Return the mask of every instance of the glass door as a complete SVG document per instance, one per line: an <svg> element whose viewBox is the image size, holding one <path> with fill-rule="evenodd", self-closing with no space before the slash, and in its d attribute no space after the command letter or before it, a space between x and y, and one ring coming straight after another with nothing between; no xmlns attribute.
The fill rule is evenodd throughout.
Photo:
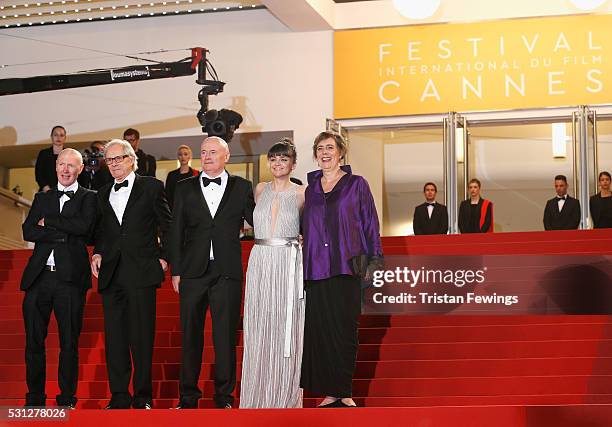
<svg viewBox="0 0 612 427"><path fill-rule="evenodd" d="M445 203L448 209L449 223L449 234L456 234L459 232L458 223L458 212L461 201L467 199L467 184L469 180L470 166L470 157L468 141L469 136L467 120L459 114L454 112L449 112L447 116L443 118L443 151Z"/></svg>
<svg viewBox="0 0 612 427"><path fill-rule="evenodd" d="M348 159L354 173L365 177L370 186L381 222L381 235L386 236L404 236L413 234L413 215L415 207L425 202L423 188L426 182L434 182L438 190L437 199L441 204L445 201L443 152L442 147L443 133L440 119L436 122L419 125L358 129L349 129L349 150Z"/></svg>
<svg viewBox="0 0 612 427"><path fill-rule="evenodd" d="M590 228L590 223L589 202L590 196L598 191L598 172L599 174L598 162L597 116L595 111L586 106L580 106L577 111L572 112L572 128L574 159L574 185L576 197L579 200L581 208L581 218L580 229L586 229Z"/></svg>

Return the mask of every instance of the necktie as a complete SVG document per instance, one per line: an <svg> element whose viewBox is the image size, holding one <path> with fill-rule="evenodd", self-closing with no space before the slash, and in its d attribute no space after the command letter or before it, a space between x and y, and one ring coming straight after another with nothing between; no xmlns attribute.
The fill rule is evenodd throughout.
<svg viewBox="0 0 612 427"><path fill-rule="evenodd" d="M129 180L125 180L121 183L115 183L114 186L114 190L115 192L119 190L120 188L125 187L126 187L127 189Z"/></svg>
<svg viewBox="0 0 612 427"><path fill-rule="evenodd" d="M435 206L435 202L433 203L426 202L428 206Z"/></svg>
<svg viewBox="0 0 612 427"><path fill-rule="evenodd" d="M65 191L58 190L57 192L58 198L60 198L64 195L69 196L67 197L72 198L73 197L75 193L73 190Z"/></svg>
<svg viewBox="0 0 612 427"><path fill-rule="evenodd" d="M221 182L221 177L219 177L212 179L202 176L202 180L204 187L206 187L211 183L215 183L220 186L222 181Z"/></svg>
<svg viewBox="0 0 612 427"><path fill-rule="evenodd" d="M565 195L564 197L557 197L557 201L563 200L567 200L566 199Z"/></svg>

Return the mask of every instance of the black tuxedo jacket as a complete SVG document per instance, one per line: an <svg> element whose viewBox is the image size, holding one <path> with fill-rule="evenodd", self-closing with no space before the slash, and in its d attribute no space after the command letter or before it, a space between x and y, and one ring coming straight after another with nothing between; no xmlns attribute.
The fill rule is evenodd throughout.
<svg viewBox="0 0 612 427"><path fill-rule="evenodd" d="M568 195L561 211L559 213L557 199L556 197L548 200L544 211L543 221L545 230L573 230L577 229L580 223L581 215L580 204L578 200Z"/></svg>
<svg viewBox="0 0 612 427"><path fill-rule="evenodd" d="M431 218L429 216L427 208L428 204L424 203L416 207L413 216L413 227L415 235L447 234L448 230L448 214L446 206L435 202Z"/></svg>
<svg viewBox="0 0 612 427"><path fill-rule="evenodd" d="M91 287L91 272L89 264L89 257L86 245L95 223L96 213L96 193L79 186L73 197L65 202L61 214L59 210L60 205L57 190L53 189L45 193L41 192L36 194L30 211L22 227L24 240L36 243L34 251L24 270L20 286L22 290L28 289L44 269L52 250L54 255L58 278L73 285L87 289ZM45 225L40 227L37 222L44 217Z"/></svg>
<svg viewBox="0 0 612 427"><path fill-rule="evenodd" d="M222 275L241 281L243 276L241 250L239 235L244 220L253 225L254 201L252 183L238 176L229 175L226 188L214 218L212 217L200 186L201 174L178 182L176 188L170 242L170 258L172 266L172 274L187 278L201 277L206 272L209 260L211 241L213 245L215 261Z"/></svg>
<svg viewBox="0 0 612 427"><path fill-rule="evenodd" d="M166 259L166 240L171 218L162 182L154 178L135 175L135 180L126 207L121 225L119 222L109 200L110 193L113 189L114 182L102 187L98 193L98 218L95 236L96 245L93 254L101 254L102 260L98 280L98 292L109 286L121 258L123 265L129 266L125 279L135 287L160 286L164 279L164 273L158 259Z"/></svg>
<svg viewBox="0 0 612 427"><path fill-rule="evenodd" d="M136 153L137 157L137 161L138 167L136 174L141 176L145 176L156 177L156 159L151 155L147 154L140 149Z"/></svg>

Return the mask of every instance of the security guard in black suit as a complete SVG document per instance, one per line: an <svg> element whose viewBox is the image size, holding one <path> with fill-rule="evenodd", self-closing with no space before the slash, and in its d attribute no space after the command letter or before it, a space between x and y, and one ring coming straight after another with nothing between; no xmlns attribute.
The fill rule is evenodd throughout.
<svg viewBox="0 0 612 427"><path fill-rule="evenodd" d="M415 235L447 234L448 230L448 212L446 206L436 202L437 187L433 182L429 182L424 185L423 190L426 202L416 206L413 217L413 229Z"/></svg>
<svg viewBox="0 0 612 427"><path fill-rule="evenodd" d="M544 212L543 221L545 230L576 230L580 224L581 214L581 209L579 201L567 194L568 185L565 175L557 175L555 178L555 188L557 196L547 201Z"/></svg>

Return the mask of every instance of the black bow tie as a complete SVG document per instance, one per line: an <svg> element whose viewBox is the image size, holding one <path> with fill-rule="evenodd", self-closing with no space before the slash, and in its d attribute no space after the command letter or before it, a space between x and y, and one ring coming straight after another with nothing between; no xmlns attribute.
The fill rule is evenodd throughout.
<svg viewBox="0 0 612 427"><path fill-rule="evenodd" d="M202 178L203 186L206 187L211 183L215 183L220 186L222 182L221 177L216 177L218 178L211 179L203 176Z"/></svg>
<svg viewBox="0 0 612 427"><path fill-rule="evenodd" d="M564 200L566 200L566 196L561 197L557 196L557 201Z"/></svg>
<svg viewBox="0 0 612 427"><path fill-rule="evenodd" d="M435 202L431 203L427 202L425 203L429 206L435 206Z"/></svg>
<svg viewBox="0 0 612 427"><path fill-rule="evenodd" d="M75 193L73 190L65 191L58 190L57 192L58 198L60 198L64 195L65 195L70 198L72 198L73 197Z"/></svg>
<svg viewBox="0 0 612 427"><path fill-rule="evenodd" d="M119 190L120 188L125 187L127 188L129 183L129 181L127 180L122 181L124 182L119 183L115 183L114 186L114 190L115 192Z"/></svg>

